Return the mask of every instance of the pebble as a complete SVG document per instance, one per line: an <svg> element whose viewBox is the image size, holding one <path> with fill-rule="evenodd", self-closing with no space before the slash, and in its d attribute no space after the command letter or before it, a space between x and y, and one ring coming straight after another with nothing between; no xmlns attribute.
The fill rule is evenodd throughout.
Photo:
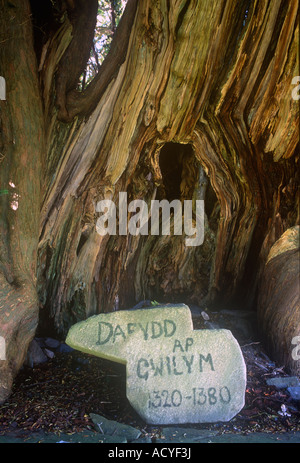
<svg viewBox="0 0 300 463"><path fill-rule="evenodd" d="M287 390L288 391L290 395L293 400L300 401L300 386L296 386L292 387L288 387Z"/></svg>
<svg viewBox="0 0 300 463"><path fill-rule="evenodd" d="M208 314L204 311L202 311L201 314L202 318L206 321L210 320L210 318Z"/></svg>
<svg viewBox="0 0 300 463"><path fill-rule="evenodd" d="M29 346L26 359L25 364L30 367L33 368L34 365L43 363L47 361L48 359L47 355L43 352L43 350L35 339L33 339Z"/></svg>
<svg viewBox="0 0 300 463"><path fill-rule="evenodd" d="M74 351L75 350L66 344L65 343L61 343L57 350L57 352L62 353L69 353Z"/></svg>
<svg viewBox="0 0 300 463"><path fill-rule="evenodd" d="M47 338L45 338L44 341L45 345L49 348L55 349L59 347L61 343L60 341L49 337Z"/></svg>
<svg viewBox="0 0 300 463"><path fill-rule="evenodd" d="M27 358L24 364L32 368L36 365L46 362L50 359L53 359L55 356L55 352L64 353L68 353L74 350L64 343L56 339L49 337L44 338L40 337L35 337L30 344L27 353Z"/></svg>
<svg viewBox="0 0 300 463"><path fill-rule="evenodd" d="M54 358L55 355L53 351L46 348L43 349L44 353L48 356L47 357L51 359Z"/></svg>
<svg viewBox="0 0 300 463"><path fill-rule="evenodd" d="M279 389L284 388L299 386L300 386L300 382L298 378L295 376L288 376L286 377L275 377L267 379L267 385L272 386L274 386Z"/></svg>

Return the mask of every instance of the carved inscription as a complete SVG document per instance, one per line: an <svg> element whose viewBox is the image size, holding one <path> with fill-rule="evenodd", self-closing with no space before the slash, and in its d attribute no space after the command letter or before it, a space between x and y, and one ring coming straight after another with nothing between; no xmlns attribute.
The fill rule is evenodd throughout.
<svg viewBox="0 0 300 463"><path fill-rule="evenodd" d="M96 343L98 345L103 345L109 342L114 343L120 340L125 340L132 335L137 332L142 333L143 339L145 341L152 339L156 339L162 336L167 337L172 337L176 330L176 324L171 320L166 319L162 322L154 321L143 324L144 323L127 323L124 327L119 324L114 325L108 322L99 322L98 327L98 335Z"/></svg>
<svg viewBox="0 0 300 463"><path fill-rule="evenodd" d="M227 405L231 399L230 389L226 386L218 388L210 387L206 389L201 387L193 387L188 395L182 393L180 390L176 389L170 391L166 389L161 391L154 390L149 393L148 407L158 408L179 407L186 404L183 402L187 401L194 406L202 406L206 404L214 406L219 402Z"/></svg>
<svg viewBox="0 0 300 463"><path fill-rule="evenodd" d="M194 354L189 356L185 355L173 355L162 357L156 360L152 358L148 360L144 358L140 358L137 363L137 368L136 373L138 378L144 379L146 382L150 376L168 376L172 375L179 376L185 374L190 374L195 373L195 371L202 373L204 370L206 364L214 372L213 362L211 354L204 355L200 353L197 355Z"/></svg>
<svg viewBox="0 0 300 463"><path fill-rule="evenodd" d="M240 411L244 404L244 397L246 382L246 370L242 354L237 342L229 330L193 330L190 308L184 305L130 311L121 311L95 316L72 327L67 338L67 343L72 347L108 359L126 364L126 392L128 399L133 407L145 421L151 424L201 423L205 422L228 421Z"/></svg>

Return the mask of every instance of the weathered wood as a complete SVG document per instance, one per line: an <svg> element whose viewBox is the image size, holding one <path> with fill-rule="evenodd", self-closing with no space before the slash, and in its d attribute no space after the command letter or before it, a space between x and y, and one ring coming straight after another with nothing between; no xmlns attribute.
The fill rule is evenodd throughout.
<svg viewBox="0 0 300 463"><path fill-rule="evenodd" d="M174 2L170 5L163 1L159 3L139 2L125 61L103 95L91 117L85 121L74 121L70 137L50 147L49 158L61 152L59 143L65 143L53 181L49 181L43 207L41 247L50 246L52 256L47 279L41 287L41 294L52 314L56 314L57 327L70 310L76 318L95 312L112 310L117 299L127 306L142 297L179 299L185 297L199 304L233 303L253 306L260 269L271 246L284 230L297 222L296 204L292 204L297 192L295 145L297 138L297 103L291 97L291 80L296 71L298 35L296 2L252 2L246 17L247 2L226 2L225 11L222 2ZM105 197L117 200L119 191L128 191L131 199L142 198L150 201L163 190L164 180L159 165L161 148L169 141L192 145L198 170L202 165L216 196L221 218L214 229L213 216L208 220L205 245L199 250L184 249L179 239L124 237L96 238L95 233L95 203ZM290 133L283 150L279 141L281 131ZM161 251L164 246L169 246L169 257L164 266ZM272 118L270 105L277 110ZM206 269L199 264L199 259L206 263ZM271 92L277 94L270 99L267 95ZM79 242L82 246L76 255Z"/></svg>
<svg viewBox="0 0 300 463"><path fill-rule="evenodd" d="M299 344L298 338L296 342L293 340L300 336L300 290L299 284L300 264L300 241L299 226L287 230L272 247L267 260L263 273L259 289L258 316L259 326L262 338L265 339L266 346L272 358L274 358L292 374L300 375L300 359L293 352L295 348L295 344Z"/></svg>
<svg viewBox="0 0 300 463"><path fill-rule="evenodd" d="M27 348L35 332L38 321L38 298L36 288L37 253L39 234L40 205L41 201L40 184L44 143L43 111L39 92L38 75L32 37L29 2L18 0L12 3L1 1L0 29L3 34L0 49L0 71L6 81L6 100L0 101L0 144L2 156L0 168L0 185L9 191L0 196L0 228L1 232L0 277L0 335L5 339L6 359L0 362L0 402L6 399L10 392L14 376L22 365L25 358Z"/></svg>
<svg viewBox="0 0 300 463"><path fill-rule="evenodd" d="M141 299L205 304L255 307L257 287L271 247L284 231L299 223L297 184L299 103L292 98L292 79L298 72L299 22L298 1L237 0L169 1L129 1L115 38L115 43L94 80L83 94L74 89L74 80L83 64L75 59L69 69L70 53L79 37L88 43L91 39L91 27L77 31L69 7L53 28L50 18L37 66L32 39L22 33L22 42L7 45L10 32L5 22L1 23L6 51L9 55L26 59L28 68L20 67L26 78L16 73L1 48L4 69L8 69L14 96L9 102L0 102L1 110L11 104L9 112L2 113L3 143L7 150L31 153L19 174L20 196L28 199L28 206L15 212L25 226L12 229L4 218L1 258L1 276L9 292L20 260L13 261L7 242L14 238L17 250L21 248L30 268L32 307L36 307L35 292L37 288L40 305L40 326L51 326L63 335L73 323L95 313L133 305ZM99 236L96 231L96 203L105 197L117 202L119 192L127 192L129 200L142 198L149 204L151 199L167 197L173 182L171 170L162 167L163 147L170 149L180 183L174 190L182 201L189 197L206 199L206 224L204 245L194 249L183 246L183 237L123 236ZM25 137L32 138L32 148L17 148L6 141L21 134L22 117L29 100L32 119ZM1 179L5 188L11 179L9 165L1 163ZM18 21L28 33L32 33L28 15ZM4 196L4 206L1 217L5 217L9 206ZM17 119L11 136L10 127L12 118ZM7 15L12 6L2 2ZM1 289L1 300L6 302L5 290ZM42 152L44 156L42 168L38 161ZM182 156L180 146L189 146ZM42 199L38 191L42 179ZM3 311L11 310L5 302ZM37 246L37 223L40 227ZM94 16L87 23L93 25ZM35 271L36 255L39 262Z"/></svg>

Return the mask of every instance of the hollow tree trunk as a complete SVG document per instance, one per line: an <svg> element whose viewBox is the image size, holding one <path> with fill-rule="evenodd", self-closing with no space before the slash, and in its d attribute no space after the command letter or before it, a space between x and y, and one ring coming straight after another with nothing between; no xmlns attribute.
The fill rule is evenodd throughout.
<svg viewBox="0 0 300 463"><path fill-rule="evenodd" d="M127 307L143 298L167 300L184 298L188 301L200 304L235 303L251 306L255 298L259 269L269 248L284 229L297 223L296 193L297 189L295 148L297 144L297 103L291 97L291 81L295 72L297 59L297 2L242 2L162 2L156 3L138 2L125 60L109 83L97 106L87 120L77 119L69 126L64 143L60 140L49 146L48 165L55 165L55 180L48 182L43 208L42 229L39 254L40 290L44 311L53 318L56 327L65 331L71 323L99 311L108 311L116 307ZM175 164L180 156L180 146L189 144L192 151L191 169L181 169L182 182L190 185L197 196L201 169L207 175L208 186L215 194L213 211L208 212L204 246L194 249L185 247L181 237L108 236L100 238L95 227L97 216L94 208L100 199L109 198L118 203L118 192L128 191L128 200L141 198L145 200L166 197L164 186L168 181L168 172L163 176L160 166L160 151L169 142ZM78 104L73 92L69 97L69 114L81 105L87 110L84 94L78 96ZM59 122L53 126L53 133L64 133L66 125ZM179 199L188 199L188 195L179 191ZM92 99L87 89L87 103Z"/></svg>
<svg viewBox="0 0 300 463"><path fill-rule="evenodd" d="M10 51L14 57L37 53L39 74L33 57L24 81L19 78L18 92L26 91L25 102L1 102L1 109L6 104L14 104L14 111L34 98L24 86L26 81L38 100L29 133L33 143L43 139L41 121L45 120L42 172L36 159L41 159L41 144L34 145L30 160L33 176L19 179L21 200L31 201L32 208L26 215L26 206L22 211L36 238L39 224L39 243L31 239L22 248L33 276L37 252L37 284L33 283L30 299L36 315L35 289L39 296L41 329L52 327L63 336L73 323L95 313L128 307L141 299L184 302L216 306L223 304L254 307L257 294L257 284L271 246L286 229L298 223L297 182L298 105L291 97L293 87L291 83L298 65L298 1L262 0L144 1L129 0L124 14L117 29L111 49L98 74L84 92L79 93L73 84L80 74L86 48L76 60L76 43L89 43L95 18L96 1L74 1L75 11L69 6L62 22L50 28L39 50L27 40ZM149 204L152 199L205 199L205 238L202 247L185 247L185 236L100 236L96 230L96 204L103 198L113 199L117 205L119 192L128 192L128 200L143 199ZM28 238L27 227L6 231L13 236ZM38 184L42 177L42 204L35 201L39 196ZM78 14L86 18L86 28L78 26ZM14 180L6 166L4 184ZM4 266L3 277L11 289L13 284L7 280ZM13 253L16 249L5 246L3 251ZM23 146L14 147L16 154L22 153ZM27 344L19 343L23 356ZM28 20L22 27L30 29ZM11 306L4 303L3 312ZM4 66L10 66L4 56ZM20 206L13 217L21 213ZM8 2L2 4L9 11ZM29 307L24 313L31 314Z"/></svg>

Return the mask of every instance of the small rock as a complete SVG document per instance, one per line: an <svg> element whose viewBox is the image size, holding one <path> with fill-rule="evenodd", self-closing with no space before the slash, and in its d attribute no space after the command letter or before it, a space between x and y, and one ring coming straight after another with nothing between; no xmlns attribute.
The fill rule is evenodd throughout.
<svg viewBox="0 0 300 463"><path fill-rule="evenodd" d="M202 318L206 321L210 320L210 318L208 314L204 311L202 311L201 314Z"/></svg>
<svg viewBox="0 0 300 463"><path fill-rule="evenodd" d="M58 348L57 351L57 352L62 353L69 353L74 351L75 350L66 344L65 343L61 343Z"/></svg>
<svg viewBox="0 0 300 463"><path fill-rule="evenodd" d="M55 349L59 347L61 343L57 340L49 337L47 338L45 338L44 343L45 341L45 345L50 348Z"/></svg>
<svg viewBox="0 0 300 463"><path fill-rule="evenodd" d="M36 337L34 339L38 344L41 348L44 348L45 347L44 338Z"/></svg>
<svg viewBox="0 0 300 463"><path fill-rule="evenodd" d="M201 315L202 309L198 306L193 304L189 304L189 307L193 317L200 317Z"/></svg>
<svg viewBox="0 0 300 463"><path fill-rule="evenodd" d="M300 401L300 386L295 386L293 387L288 387L287 390L292 398L293 400Z"/></svg>
<svg viewBox="0 0 300 463"><path fill-rule="evenodd" d="M268 386L274 386L279 389L284 388L292 387L296 386L300 386L300 382L298 378L295 376L290 376L286 377L277 377L271 378L266 381Z"/></svg>
<svg viewBox="0 0 300 463"><path fill-rule="evenodd" d="M121 436L128 441L132 441L137 439L141 436L141 431L131 426L122 424L112 420L109 420L102 416L94 413L90 413L89 415L93 422L96 430L102 434L109 436Z"/></svg>
<svg viewBox="0 0 300 463"><path fill-rule="evenodd" d="M33 339L29 346L27 353L27 357L25 363L27 365L33 368L34 365L40 364L45 362L49 359L48 358L43 351L36 340L34 339Z"/></svg>
<svg viewBox="0 0 300 463"><path fill-rule="evenodd" d="M55 355L54 352L46 348L44 348L44 352L47 356L48 357L51 359L54 358Z"/></svg>

